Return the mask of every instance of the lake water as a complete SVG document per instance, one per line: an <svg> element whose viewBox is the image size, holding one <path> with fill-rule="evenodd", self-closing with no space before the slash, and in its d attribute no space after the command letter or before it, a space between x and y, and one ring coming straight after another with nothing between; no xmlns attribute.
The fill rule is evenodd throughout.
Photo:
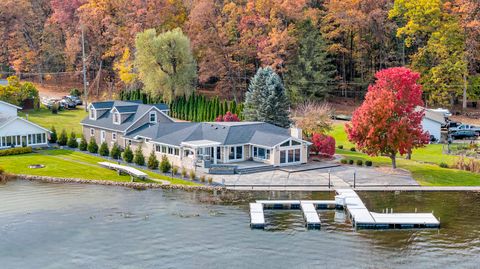
<svg viewBox="0 0 480 269"><path fill-rule="evenodd" d="M330 211L319 211L323 223L322 230L305 230L300 211L267 211L266 218L269 224L266 230L250 230L249 225L248 202L257 199L271 198L292 199L316 199L333 198L331 193L277 193L235 194L222 199L209 193L154 190L139 191L125 188L89 185L39 183L24 181L13 181L0 186L0 268L340 268L480 268L480 193L359 193L369 209L379 211L386 207L393 208L395 212L432 211L441 218L442 228L438 230L394 230L376 231L368 230L354 231L349 223L334 219L341 217L340 212Z"/></svg>

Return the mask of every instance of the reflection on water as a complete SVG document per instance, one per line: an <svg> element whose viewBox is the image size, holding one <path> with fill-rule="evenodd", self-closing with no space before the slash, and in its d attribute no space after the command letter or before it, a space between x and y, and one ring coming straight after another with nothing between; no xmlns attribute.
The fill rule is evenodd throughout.
<svg viewBox="0 0 480 269"><path fill-rule="evenodd" d="M441 220L442 228L438 230L416 230L354 231L349 223L343 221L341 212L333 210L319 210L323 228L319 231L308 231L303 227L301 211L266 211L266 219L269 223L265 231L249 229L248 202L258 199L333 199L333 193L284 193L280 192L264 193L238 193L220 197L202 192L191 192L152 190L140 191L114 187L66 184L49 184L21 181L15 181L0 186L0 254L1 268L227 268L334 268L338 267L359 268L445 268L457 267L478 268L480 248L480 193L397 193L385 192L359 193L369 209L380 212L385 208L393 208L394 212L434 212Z"/></svg>

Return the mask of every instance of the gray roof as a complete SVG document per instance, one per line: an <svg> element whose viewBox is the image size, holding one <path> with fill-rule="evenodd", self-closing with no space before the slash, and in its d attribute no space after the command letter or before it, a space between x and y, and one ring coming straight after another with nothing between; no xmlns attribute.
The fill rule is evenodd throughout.
<svg viewBox="0 0 480 269"><path fill-rule="evenodd" d="M83 119L81 123L85 125L96 126L102 128L114 130L123 132L146 113L148 111L156 106L150 105L141 104L133 102L117 101L109 101L105 102L97 102L90 104L96 109L100 109L97 116L97 120L91 120L88 116ZM127 118L123 120L121 124L113 124L112 113L109 112L114 106L121 113L132 113Z"/></svg>
<svg viewBox="0 0 480 269"><path fill-rule="evenodd" d="M17 118L15 117L4 117L3 115L3 118L0 114L0 126L1 126L14 118Z"/></svg>
<svg viewBox="0 0 480 269"><path fill-rule="evenodd" d="M258 122L222 123L212 122L201 123L182 122L171 122L173 123L148 124L128 134L127 137L132 138L139 136L148 138L155 142L178 146L183 142L202 140L208 140L218 142L224 145L249 144L249 143L264 146L272 147L290 138L290 133L288 129L281 128L268 123Z"/></svg>
<svg viewBox="0 0 480 269"><path fill-rule="evenodd" d="M158 108L158 109L163 111L168 110L169 110L169 106L167 104L163 103L157 103L159 104L154 104L154 106Z"/></svg>
<svg viewBox="0 0 480 269"><path fill-rule="evenodd" d="M437 112L427 109L425 109L425 118L429 119L433 121L435 121L443 125L446 124L445 118L443 114L439 112Z"/></svg>

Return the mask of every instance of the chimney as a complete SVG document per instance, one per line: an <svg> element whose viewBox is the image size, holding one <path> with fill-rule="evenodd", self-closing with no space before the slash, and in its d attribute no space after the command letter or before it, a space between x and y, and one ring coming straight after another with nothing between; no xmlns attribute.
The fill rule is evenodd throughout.
<svg viewBox="0 0 480 269"><path fill-rule="evenodd" d="M291 127L290 128L290 135L294 138L295 138L303 140L302 135L302 130L301 128Z"/></svg>

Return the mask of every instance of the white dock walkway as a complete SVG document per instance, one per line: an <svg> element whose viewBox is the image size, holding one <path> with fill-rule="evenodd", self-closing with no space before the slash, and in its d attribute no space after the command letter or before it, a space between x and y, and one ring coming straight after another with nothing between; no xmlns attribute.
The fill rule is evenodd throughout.
<svg viewBox="0 0 480 269"><path fill-rule="evenodd" d="M320 229L321 223L321 222L315 207L313 203L309 202L302 202L300 205L302 210L305 222L305 226L309 229Z"/></svg>
<svg viewBox="0 0 480 269"><path fill-rule="evenodd" d="M109 169L116 170L120 172L126 173L132 176L133 177L140 178L142 179L147 178L148 175L145 173L139 170L132 167L120 165L118 164L107 162L99 162L98 164Z"/></svg>
<svg viewBox="0 0 480 269"><path fill-rule="evenodd" d="M250 203L250 215L251 225L250 223L251 228L264 228L265 226L265 222L263 209L263 205L258 203Z"/></svg>

